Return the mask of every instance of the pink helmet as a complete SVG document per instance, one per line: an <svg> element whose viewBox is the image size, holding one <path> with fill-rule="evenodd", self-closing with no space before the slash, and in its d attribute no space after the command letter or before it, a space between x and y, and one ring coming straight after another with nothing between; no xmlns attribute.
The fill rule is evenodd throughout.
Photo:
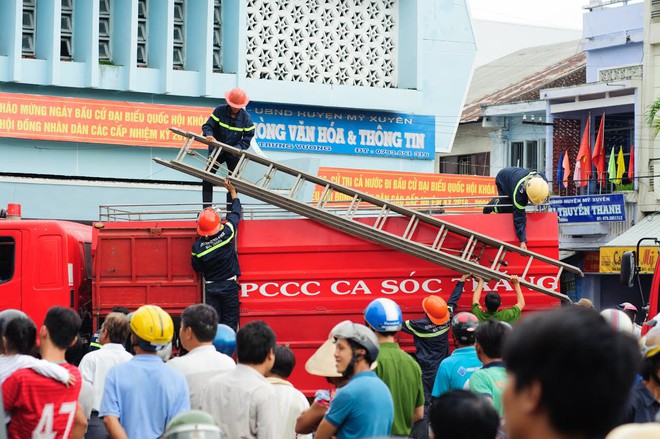
<svg viewBox="0 0 660 439"><path fill-rule="evenodd" d="M616 308L623 311L632 311L636 313L638 312L638 311L637 307L632 304L628 302L624 302L620 304L619 303Z"/></svg>

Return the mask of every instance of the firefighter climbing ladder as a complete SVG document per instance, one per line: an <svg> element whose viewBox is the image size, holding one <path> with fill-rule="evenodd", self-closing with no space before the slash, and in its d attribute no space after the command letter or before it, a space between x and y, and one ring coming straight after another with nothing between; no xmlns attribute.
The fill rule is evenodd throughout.
<svg viewBox="0 0 660 439"><path fill-rule="evenodd" d="M210 141L196 134L171 128L172 132L185 138L185 142L174 160L166 161L159 158L153 158L157 163L199 178L216 185L221 185L224 179L213 172L214 162L223 151L239 158L237 166L227 177L239 192L254 198L319 222L352 235L378 243L461 273L471 273L486 280L510 280L510 275L503 270L507 253L521 255L525 267L523 273L519 275L521 286L570 302L569 298L557 291L561 274L564 270L583 276L578 268L540 254L524 250L519 247L487 236L405 207L388 202L346 186L302 172L264 157L215 141ZM532 264L546 264L558 269L549 289L529 279L528 273ZM311 204L298 199L305 183L321 186L321 194L317 201ZM401 233L384 227L390 218L396 216L407 218L407 225ZM435 237L431 243L414 241L415 233L421 225L432 230ZM356 212L366 206L378 213L367 223L357 220ZM463 243L463 250L455 254L443 247L443 243L458 239ZM292 182L285 188L274 189L270 187L276 176L283 176ZM331 207L328 203L334 193L342 194L348 201L339 207ZM215 147L212 154L206 157L206 149L193 148L194 141ZM248 178L253 172L245 172L249 164L251 171L258 167L258 178ZM189 161L195 161L197 166L190 165Z"/></svg>

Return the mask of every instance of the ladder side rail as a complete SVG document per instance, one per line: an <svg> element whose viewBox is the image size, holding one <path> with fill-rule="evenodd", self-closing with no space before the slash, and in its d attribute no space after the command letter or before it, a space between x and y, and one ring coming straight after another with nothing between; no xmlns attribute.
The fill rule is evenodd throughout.
<svg viewBox="0 0 660 439"><path fill-rule="evenodd" d="M429 246L402 238L387 232L377 230L372 227L360 222L345 219L314 207L288 198L278 194L262 190L257 186L249 182L233 179L232 182L236 187L238 191L255 198L294 212L358 237L372 241L409 254L458 272L471 272L486 280L499 279L510 280L510 275L492 270L474 262L462 260L455 256L431 249ZM217 185L221 184L225 180L215 175L208 175L197 169L178 163L171 163L156 159L155 160L164 165L198 177L206 177L206 180ZM552 291L526 281L520 281L523 285L530 289L570 302L569 298L563 294Z"/></svg>
<svg viewBox="0 0 660 439"><path fill-rule="evenodd" d="M419 212L385 201L349 187L314 176L249 152L215 141L209 141L205 138L194 133L188 133L172 128L170 130L185 137L192 137L199 142L213 146L217 143L228 152L238 156L245 155L252 161L268 166L272 164L279 171L295 176L299 175L305 180L320 186L329 186L335 191L350 196L358 194L361 200L378 207L388 206L389 210L409 218L414 215L419 215L420 222L437 227L444 225L448 231L467 238L472 236L481 242L495 248L504 245L507 250L515 252L524 256L533 256L538 260L557 267L562 267L566 270L583 276L582 271L576 267L531 251L524 250L517 246L487 236Z"/></svg>
<svg viewBox="0 0 660 439"><path fill-rule="evenodd" d="M416 215L422 223L439 228L444 226L447 231L466 238L472 237L489 246L496 248L503 246L508 250L526 256L533 256L538 260L557 267L562 267L566 270L583 276L582 271L575 267L537 253L522 249L517 246L487 236L439 219L429 215L393 204L356 190L300 171L245 151L217 142L210 142L206 138L190 133L185 133L181 135L191 135L201 142L208 144L218 143L235 155L246 157L265 166L273 166L277 170L300 178L298 190L302 188L304 181L312 182L327 189L331 188L336 191L352 197L358 195L361 202L365 202L381 208L387 206L389 210L409 218ZM291 198L297 197L297 192ZM200 178L205 179L202 174Z"/></svg>

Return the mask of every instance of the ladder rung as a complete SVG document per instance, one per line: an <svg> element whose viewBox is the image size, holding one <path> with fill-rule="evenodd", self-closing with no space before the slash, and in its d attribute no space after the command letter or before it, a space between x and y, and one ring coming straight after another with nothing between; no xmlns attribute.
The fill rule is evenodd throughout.
<svg viewBox="0 0 660 439"><path fill-rule="evenodd" d="M382 228L384 224L388 217L390 211L387 205L384 204L382 207L380 212L375 222L373 227L377 229L382 230Z"/></svg>
<svg viewBox="0 0 660 439"><path fill-rule="evenodd" d="M560 278L564 267L560 267L556 276L554 280L554 290L558 290L558 288L560 285Z"/></svg>
<svg viewBox="0 0 660 439"><path fill-rule="evenodd" d="M446 226L442 225L439 230L438 234L436 237L432 246L433 249L438 250L441 246L448 232L445 227Z"/></svg>
<svg viewBox="0 0 660 439"><path fill-rule="evenodd" d="M270 164L265 174L261 183L261 188L266 189L269 185L272 180L272 176L275 174L276 170L273 165L274 164Z"/></svg>
<svg viewBox="0 0 660 439"><path fill-rule="evenodd" d="M356 194L354 198L355 204L352 203L352 210L347 211L347 218L352 220L354 216L357 212L361 203L361 198Z"/></svg>
<svg viewBox="0 0 660 439"><path fill-rule="evenodd" d="M468 255L468 251L471 254L470 248L472 247L472 244L474 240L474 235L471 235L467 243L461 256L461 259L469 259L465 257Z"/></svg>
<svg viewBox="0 0 660 439"><path fill-rule="evenodd" d="M501 266L504 261L504 258L507 252L507 251L505 248L502 252L500 259L497 261L497 265L496 266L495 271L499 271L499 270Z"/></svg>
<svg viewBox="0 0 660 439"><path fill-rule="evenodd" d="M415 215L413 215L410 221L407 226L403 235L403 238L409 240L411 239L417 226L419 222L419 218Z"/></svg>
<svg viewBox="0 0 660 439"><path fill-rule="evenodd" d="M291 189L289 193L289 198L293 200L296 198L301 188L304 181L301 174L298 174Z"/></svg>
<svg viewBox="0 0 660 439"><path fill-rule="evenodd" d="M503 253L504 247L502 246L500 246L496 255L490 268L494 271L496 267L501 259L502 251Z"/></svg>
<svg viewBox="0 0 660 439"><path fill-rule="evenodd" d="M465 261L470 261L471 258L475 248L476 248L478 242L475 238L472 242L471 248L470 249L468 253L464 255L463 259L467 260ZM470 237L473 238L473 237L474 236Z"/></svg>
<svg viewBox="0 0 660 439"><path fill-rule="evenodd" d="M177 155L176 160L181 161L189 152L191 143L193 142L193 138L186 138L186 139L183 146Z"/></svg>
<svg viewBox="0 0 660 439"><path fill-rule="evenodd" d="M249 159L245 154L241 155L232 175L235 178L241 178L241 175L245 169L249 161Z"/></svg>
<svg viewBox="0 0 660 439"><path fill-rule="evenodd" d="M529 269L530 268L534 258L533 256L529 256L529 260L522 275L520 276L523 278L525 278Z"/></svg>
<svg viewBox="0 0 660 439"><path fill-rule="evenodd" d="M218 158L222 151L222 147L213 147L213 148L208 158L207 165L205 169L208 172L213 172L213 168L214 166L218 166L220 165L216 164Z"/></svg>
<svg viewBox="0 0 660 439"><path fill-rule="evenodd" d="M316 207L324 208L329 200L331 200L332 194L334 191L334 189L330 187L325 194L325 195L322 199L318 200L321 202L319 206Z"/></svg>

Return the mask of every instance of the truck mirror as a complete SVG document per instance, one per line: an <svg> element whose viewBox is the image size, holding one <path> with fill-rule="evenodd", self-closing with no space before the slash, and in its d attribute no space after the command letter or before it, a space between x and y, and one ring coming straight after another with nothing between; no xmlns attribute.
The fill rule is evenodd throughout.
<svg viewBox="0 0 660 439"><path fill-rule="evenodd" d="M634 277L636 273L635 251L625 251L622 256L621 261L620 280L621 284L626 285L629 287L633 287L634 283Z"/></svg>

